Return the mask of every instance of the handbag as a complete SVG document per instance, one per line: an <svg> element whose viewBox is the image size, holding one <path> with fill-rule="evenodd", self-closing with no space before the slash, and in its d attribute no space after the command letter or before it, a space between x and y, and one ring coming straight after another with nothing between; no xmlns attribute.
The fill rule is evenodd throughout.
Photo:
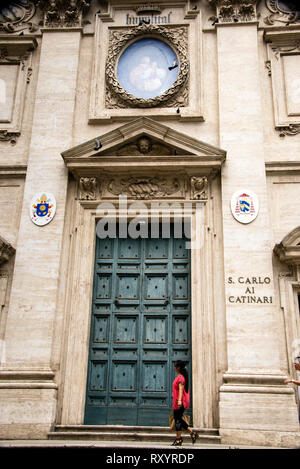
<svg viewBox="0 0 300 469"><path fill-rule="evenodd" d="M175 419L173 414L170 414L169 417L169 425L171 430L175 430ZM190 416L185 414L182 416L182 420L189 426L190 426Z"/></svg>

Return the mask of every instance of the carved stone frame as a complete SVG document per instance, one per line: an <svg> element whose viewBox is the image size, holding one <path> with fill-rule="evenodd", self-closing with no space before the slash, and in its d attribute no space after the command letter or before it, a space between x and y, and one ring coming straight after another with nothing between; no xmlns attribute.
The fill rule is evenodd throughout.
<svg viewBox="0 0 300 469"><path fill-rule="evenodd" d="M300 292L300 227L298 227L284 237L282 241L274 247L274 254L282 262L282 269L279 275L279 283L280 305L283 311L285 330L285 340L286 354L288 361L287 366L289 375L292 375L294 379L298 379L297 373L292 365L294 358L300 355L300 323L298 299ZM296 399L299 400L298 393L296 393Z"/></svg>
<svg viewBox="0 0 300 469"><path fill-rule="evenodd" d="M186 92L188 85L189 65L189 61L187 57L188 51L188 26L184 25L179 27L149 25L142 24L141 26L133 27L126 30L119 28L110 30L109 46L105 72L107 88L106 103L106 108L119 108L130 107L147 108L157 106L187 106L189 97ZM120 84L117 77L116 72L119 57L127 47L137 39L151 37L161 40L166 43L175 51L179 61L179 67L177 79L171 87L161 95L151 99L138 98L128 93Z"/></svg>
<svg viewBox="0 0 300 469"><path fill-rule="evenodd" d="M288 135L292 136L300 133L300 109L298 113L288 114L287 105L287 91L285 86L284 69L283 56L298 55L300 61L300 30L290 30L282 32L270 31L265 32L264 38L267 43L268 60L266 64L272 81L273 107L274 111L275 129L278 130L281 137Z"/></svg>
<svg viewBox="0 0 300 469"><path fill-rule="evenodd" d="M150 118L163 118L179 120L188 120L203 121L202 51L201 12L197 11L194 15L187 15L182 5L182 22L159 25L124 25L114 19L115 10L131 11L129 7L122 5L113 5L109 15L101 14L96 16L94 47L94 56L90 103L89 124L96 124L111 121L126 121L145 115L145 110ZM137 98L125 91L118 81L116 74L116 66L121 53L128 45L138 39L145 37L154 37L167 43L177 55L179 62L179 74L174 84L167 91L157 98L149 99L143 99ZM106 70L102 65L106 59Z"/></svg>
<svg viewBox="0 0 300 469"><path fill-rule="evenodd" d="M17 36L2 35L0 39L0 64L12 64L18 66L18 72L15 87L15 95L12 113L12 117L10 121L0 121L0 141L8 141L12 144L15 144L21 132L22 120L26 94L26 88L30 81L32 70L32 53L37 46L37 42L36 38L24 38Z"/></svg>
<svg viewBox="0 0 300 469"><path fill-rule="evenodd" d="M100 215L96 208L102 200L115 206L116 219L123 218L123 213L114 194L109 198L103 199L99 182L103 174L109 172L112 177L119 177L121 173L126 177L149 177L158 171L184 180L184 198L181 191L174 193L170 203L190 202L189 209L186 213L195 234L194 243L191 250L192 338L192 361L194 394L193 413L194 425L204 428L212 428L218 425L217 407L218 403L218 377L219 368L216 362L216 348L221 347L224 342L216 332L220 325L214 316L221 313L216 308L213 290L213 276L223 268L214 270L214 257L217 249L214 222L218 217L212 214L214 201L212 186L216 181L215 174L219 172L227 154L221 150L172 130L147 118L141 118L117 128L101 137L101 141L111 147L113 156L109 157L108 150L103 150L104 155L93 150L93 140L62 153L65 163L72 175L69 188L63 265L66 275L66 287L65 300L61 302L61 313L65 318L59 392L56 423L60 425L82 425L84 420L89 341L95 255L96 223ZM165 143L177 147L181 144L182 155L142 156L115 156L115 147L124 143L123 135L127 135L125 142L141 134L155 136ZM159 216L164 213L166 201L160 194L154 195L155 202L162 204ZM147 216L152 216L151 200L145 198L142 203L147 207ZM173 211L170 219L178 217L178 212ZM128 198L128 205L137 199ZM219 350L219 357L224 355L224 350ZM198 189L197 195L194 189L196 181ZM191 180L193 176L197 177L197 181ZM206 341L208 335L212 340Z"/></svg>

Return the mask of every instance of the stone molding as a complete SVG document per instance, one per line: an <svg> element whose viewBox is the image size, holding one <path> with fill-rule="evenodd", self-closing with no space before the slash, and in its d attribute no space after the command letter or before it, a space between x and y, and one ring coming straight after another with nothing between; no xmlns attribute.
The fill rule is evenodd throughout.
<svg viewBox="0 0 300 469"><path fill-rule="evenodd" d="M284 237L281 243L275 245L274 250L275 255L277 255L281 262L287 263L289 265L300 265L300 226L294 229L294 230Z"/></svg>
<svg viewBox="0 0 300 469"><path fill-rule="evenodd" d="M290 56L297 56L300 60L300 32L299 27L295 26L285 31L281 30L279 31L273 30L265 31L264 38L267 45L268 60L266 61L266 65L272 84L272 91L273 103L275 126L275 130L279 132L279 137L292 136L297 136L300 132L300 108L297 112L289 113L287 103L288 100L287 87L288 78L284 72L284 61Z"/></svg>
<svg viewBox="0 0 300 469"><path fill-rule="evenodd" d="M289 7L282 2L278 0L266 0L265 2L266 6L271 13L264 18L264 23L268 25L274 25L276 22L288 24L299 23L300 21L300 7L298 11L294 11Z"/></svg>
<svg viewBox="0 0 300 469"><path fill-rule="evenodd" d="M109 35L109 45L106 66L106 82L109 93L106 94L106 108L131 107L146 108L158 106L188 106L188 93L182 93L184 88L188 83L189 71L188 48L188 26L161 26L144 24L131 28L122 28L110 30ZM179 69L177 79L171 87L161 95L154 98L137 98L126 91L120 84L116 75L117 62L123 50L133 41L145 37L154 37L171 43L178 57L179 65Z"/></svg>
<svg viewBox="0 0 300 469"><path fill-rule="evenodd" d="M214 17L215 22L222 23L252 22L257 20L257 15L256 8L257 0L208 0L210 4L216 8L216 17Z"/></svg>
<svg viewBox="0 0 300 469"><path fill-rule="evenodd" d="M13 256L15 252L15 248L7 241L2 237L0 235L0 266L8 261Z"/></svg>
<svg viewBox="0 0 300 469"><path fill-rule="evenodd" d="M26 89L30 81L33 70L32 65L32 54L37 46L37 40L33 37L24 37L5 34L0 37L0 65L13 64L18 66L19 70L15 85L15 95L14 104L12 108L10 121L0 121L0 142L9 142L14 146L17 142L17 138L21 135L21 131L26 92Z"/></svg>

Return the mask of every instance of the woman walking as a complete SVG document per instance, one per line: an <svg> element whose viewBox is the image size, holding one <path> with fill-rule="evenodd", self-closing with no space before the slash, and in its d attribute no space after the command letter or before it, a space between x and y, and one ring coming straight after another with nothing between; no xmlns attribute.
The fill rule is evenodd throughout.
<svg viewBox="0 0 300 469"><path fill-rule="evenodd" d="M183 441L181 434L182 429L187 430L190 434L193 444L199 436L197 432L193 431L182 418L185 409L189 407L189 390L188 373L185 367L185 362L178 360L175 364L174 368L177 375L173 383L173 408L175 423L176 434L176 438L172 445L175 446L181 446Z"/></svg>

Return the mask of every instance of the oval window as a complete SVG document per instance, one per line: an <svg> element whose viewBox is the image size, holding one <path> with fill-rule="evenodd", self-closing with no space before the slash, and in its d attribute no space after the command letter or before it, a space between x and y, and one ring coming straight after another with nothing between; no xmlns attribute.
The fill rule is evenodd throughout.
<svg viewBox="0 0 300 469"><path fill-rule="evenodd" d="M130 94L138 98L153 98L162 94L170 88L177 79L178 71L178 60L176 54L170 46L161 40L152 38L144 38L136 41L127 47L120 57L117 68L117 76L120 84Z"/></svg>

